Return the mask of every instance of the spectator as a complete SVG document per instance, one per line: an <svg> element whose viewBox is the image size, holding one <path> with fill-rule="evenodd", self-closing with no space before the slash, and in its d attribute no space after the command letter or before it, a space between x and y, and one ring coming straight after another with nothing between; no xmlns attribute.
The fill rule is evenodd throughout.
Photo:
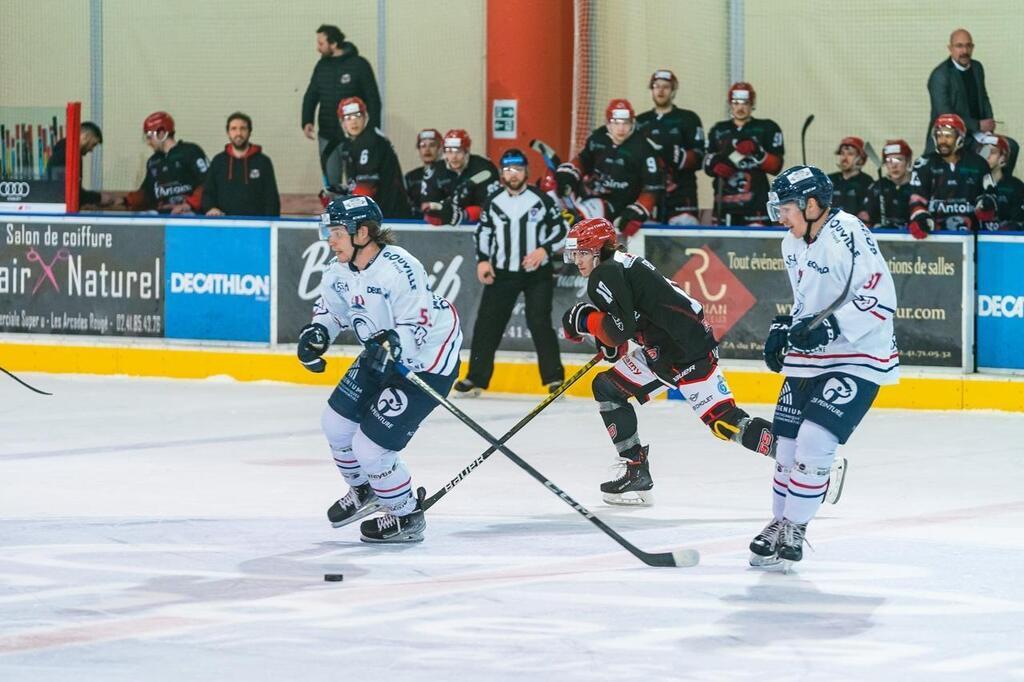
<svg viewBox="0 0 1024 682"><path fill-rule="evenodd" d="M916 239L923 239L936 229L954 230L975 229L977 222L976 207L982 204L982 198L991 183L988 165L978 154L966 151L964 147L967 131L964 121L956 114L942 114L936 119L933 129L935 151L926 154L915 162L910 181L911 193L909 230ZM994 198L990 194L984 202L985 211L994 210Z"/></svg>
<svg viewBox="0 0 1024 682"><path fill-rule="evenodd" d="M696 170L702 166L705 144L703 127L699 116L692 111L675 107L674 102L678 87L678 81L673 71L662 69L654 72L648 82L655 108L637 115L637 129L660 148L658 154L665 173L665 189L658 209L657 220L676 225L694 225L699 223L699 213L697 197Z"/></svg>
<svg viewBox="0 0 1024 682"><path fill-rule="evenodd" d="M406 191L409 198L412 216L421 220L424 216L421 206L424 202L423 195L423 183L425 175L440 156L441 144L441 133L435 129L422 129L417 135L417 150L422 166L414 169L405 174L404 178Z"/></svg>
<svg viewBox="0 0 1024 682"><path fill-rule="evenodd" d="M158 111L149 115L144 121L143 128L147 143L154 152L147 161L144 179L139 189L125 196L124 201L128 209L137 211L154 209L161 213L181 214L199 211L202 199L203 186L209 167L205 153L197 144L176 140L175 123L173 118L168 112Z"/></svg>
<svg viewBox="0 0 1024 682"><path fill-rule="evenodd" d="M66 137L55 142L51 156L47 164L47 178L52 181L62 182L65 178L66 160ZM80 154L83 158L99 145L103 143L102 132L98 125L90 121L85 121L80 124ZM110 204L112 200L99 192L87 191L82 188L80 176L79 183L79 202L81 206L102 206Z"/></svg>
<svg viewBox="0 0 1024 682"><path fill-rule="evenodd" d="M995 213L993 214L991 203L983 197L979 202L977 209L981 229L996 230L1024 230L1024 182L1012 175L1008 165L1011 154L1010 143L1004 135L989 135L981 140L982 146L980 153L987 160L991 177L994 183Z"/></svg>
<svg viewBox="0 0 1024 682"><path fill-rule="evenodd" d="M838 157L838 164L839 172L833 173L828 176L834 187L832 206L843 210L853 215L857 214L862 207L872 180L870 176L861 170L867 159L864 142L861 138L853 136L843 137L835 152Z"/></svg>
<svg viewBox="0 0 1024 682"><path fill-rule="evenodd" d="M883 148L884 169L887 177L880 178L869 187L862 208L857 215L869 227L880 226L893 227L906 225L909 215L909 206L911 193L909 169L913 151L903 139L887 140Z"/></svg>
<svg viewBox="0 0 1024 682"><path fill-rule="evenodd" d="M425 172L422 187L422 198L424 202L421 206L427 220L433 225L471 223L477 222L487 198L500 187L497 169L488 159L470 153L472 141L466 130L452 129L444 135L443 142L444 158L434 162L429 172Z"/></svg>
<svg viewBox="0 0 1024 682"><path fill-rule="evenodd" d="M381 126L381 102L377 83L371 66L352 43L345 41L345 36L338 27L324 24L318 28L316 48L321 57L314 69L302 103L302 124L304 133L309 140L318 139L322 163L325 149L331 143L341 139L342 133L336 113L341 100L350 97L359 97L366 103L371 130ZM314 131L314 113L317 108L318 131Z"/></svg>
<svg viewBox="0 0 1024 682"><path fill-rule="evenodd" d="M346 140L345 144L335 144L332 151L328 151L325 170L331 190L346 194L369 196L373 198L380 208L385 218L394 219L406 219L411 217L408 198L405 191L400 163L390 141L377 130L369 127L366 103L359 97L348 97L339 102L337 112Z"/></svg>
<svg viewBox="0 0 1024 682"><path fill-rule="evenodd" d="M974 46L972 36L966 29L958 28L951 33L948 48L950 57L934 68L929 77L927 86L930 99L930 120L934 121L942 114L957 114L963 121L970 136L978 132L994 132L996 125L986 86L984 69L981 63L972 59ZM925 155L934 151L934 136L930 128L926 141Z"/></svg>
<svg viewBox="0 0 1024 682"><path fill-rule="evenodd" d="M739 82L729 87L728 96L731 118L715 124L708 135L704 165L705 173L714 178L715 202L714 215L715 223L721 225L767 225L769 220L766 210L769 186L768 174L777 174L782 169L784 153L783 135L778 125L772 119L756 119L751 115L756 106L756 92L749 83Z"/></svg>
<svg viewBox="0 0 1024 682"><path fill-rule="evenodd" d="M272 162L262 151L261 146L249 143L252 130L252 119L242 112L236 112L227 117L226 130L229 141L224 151L213 157L203 190L202 208L206 215L265 216L276 217L280 215L280 200Z"/></svg>
<svg viewBox="0 0 1024 682"><path fill-rule="evenodd" d="M664 187L664 177L658 166L657 152L651 142L635 128L636 116L631 103L624 99L612 99L604 111L606 124L594 130L575 159L558 167L556 173L556 190L559 196L567 197L584 218L604 218L614 222L617 229L626 238L639 231L643 223L651 218Z"/></svg>
<svg viewBox="0 0 1024 682"><path fill-rule="evenodd" d="M466 378L456 383L453 388L459 393L477 395L488 386L494 370L494 356L520 293L524 293L526 319L538 356L541 382L552 392L564 379L557 338L551 320L554 289L552 254L563 245L567 230L560 210L550 196L527 183L527 160L522 151L512 148L503 153L500 161L502 190L492 195L484 205L476 231L477 277L484 287L474 328L469 368Z"/></svg>

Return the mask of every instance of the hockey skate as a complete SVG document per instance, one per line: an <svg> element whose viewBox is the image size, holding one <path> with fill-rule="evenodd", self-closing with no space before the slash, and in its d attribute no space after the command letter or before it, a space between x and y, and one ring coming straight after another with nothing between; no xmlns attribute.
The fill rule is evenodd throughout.
<svg viewBox="0 0 1024 682"><path fill-rule="evenodd" d="M467 398L475 398L480 396L483 389L477 386L473 382L468 379L463 379L458 381L453 385L453 389L455 392L454 397Z"/></svg>
<svg viewBox="0 0 1024 682"><path fill-rule="evenodd" d="M327 516L333 527L337 528L348 524L375 512L382 507L368 482L358 486L352 487L347 494L332 505L327 512Z"/></svg>
<svg viewBox="0 0 1024 682"><path fill-rule="evenodd" d="M751 553L749 560L750 566L758 568L772 567L780 565L781 561L777 554L780 531L784 521L779 519L773 519L764 528L751 542L749 546Z"/></svg>
<svg viewBox="0 0 1024 682"><path fill-rule="evenodd" d="M614 505L631 506L651 506L654 501L652 490L653 482L649 471L648 456L648 446L643 446L636 460L631 460L627 458L620 458L615 468L624 470L621 476L613 480L602 483L600 487L604 502Z"/></svg>
<svg viewBox="0 0 1024 682"><path fill-rule="evenodd" d="M807 527L807 523L796 523L784 519L779 535L778 546L778 556L784 572L788 572L793 564L802 560L802 548Z"/></svg>
<svg viewBox="0 0 1024 682"><path fill-rule="evenodd" d="M369 543L410 543L423 541L423 532L426 527L425 515L421 507L421 503L417 501L415 508L410 514L403 516L396 516L389 512L377 518L364 521L360 528L362 536L361 541Z"/></svg>

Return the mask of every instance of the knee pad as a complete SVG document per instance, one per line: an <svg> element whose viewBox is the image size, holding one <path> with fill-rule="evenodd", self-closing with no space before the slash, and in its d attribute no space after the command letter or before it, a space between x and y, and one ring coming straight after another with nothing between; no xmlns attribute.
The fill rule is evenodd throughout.
<svg viewBox="0 0 1024 682"><path fill-rule="evenodd" d="M610 411L627 405L630 396L619 383L614 380L614 370L606 370L596 376L592 383L593 396L599 404L600 411Z"/></svg>
<svg viewBox="0 0 1024 682"><path fill-rule="evenodd" d="M332 450L340 450L352 448L353 438L358 428L358 423L340 415L329 405L324 408L321 418L321 427Z"/></svg>
<svg viewBox="0 0 1024 682"><path fill-rule="evenodd" d="M839 442L835 435L820 425L805 420L801 425L796 440L796 450L794 458L793 469L815 476L828 476L832 465Z"/></svg>
<svg viewBox="0 0 1024 682"><path fill-rule="evenodd" d="M362 470L372 479L380 478L386 476L394 471L398 459L397 452L385 448L370 440L361 429L357 429L352 441L352 451Z"/></svg>

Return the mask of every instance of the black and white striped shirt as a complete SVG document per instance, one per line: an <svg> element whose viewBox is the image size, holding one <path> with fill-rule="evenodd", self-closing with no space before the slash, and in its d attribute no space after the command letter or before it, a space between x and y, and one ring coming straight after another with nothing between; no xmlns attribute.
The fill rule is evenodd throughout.
<svg viewBox="0 0 1024 682"><path fill-rule="evenodd" d="M516 272L521 271L523 258L538 247L543 247L550 257L553 252L562 248L567 232L567 228L560 211L551 197L532 186L526 186L519 194L513 195L506 188L491 196L484 205L475 235L478 262L490 260L495 269Z"/></svg>

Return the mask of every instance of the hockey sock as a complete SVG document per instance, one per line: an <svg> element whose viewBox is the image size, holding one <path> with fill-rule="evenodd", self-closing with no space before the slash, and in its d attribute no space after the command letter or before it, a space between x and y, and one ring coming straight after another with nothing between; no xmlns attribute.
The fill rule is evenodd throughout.
<svg viewBox="0 0 1024 682"><path fill-rule="evenodd" d="M796 439L786 438L777 438L776 458L772 481L772 512L775 519L779 520L783 518L787 498L791 469L795 456L797 444Z"/></svg>
<svg viewBox="0 0 1024 682"><path fill-rule="evenodd" d="M641 445L637 429L637 420L634 408L629 403L612 403L602 402L599 407L602 419L620 457L635 459L640 450Z"/></svg>
<svg viewBox="0 0 1024 682"><path fill-rule="evenodd" d="M416 500L412 493L411 476L405 464L401 459L398 452L384 448L371 440L359 429L353 437L352 450L362 470L368 479L379 501L393 513L400 516L406 514L414 508Z"/></svg>
<svg viewBox="0 0 1024 682"><path fill-rule="evenodd" d="M346 482L353 487L366 483L367 479L352 451L352 444L353 438L358 428L358 424L340 415L327 405L322 415L321 425L328 442L335 463Z"/></svg>
<svg viewBox="0 0 1024 682"><path fill-rule="evenodd" d="M790 474L784 513L785 518L796 523L806 523L814 517L823 500L828 484L830 470L838 444L838 438L826 429L812 422L804 421L799 430L796 441L797 446L793 464Z"/></svg>

